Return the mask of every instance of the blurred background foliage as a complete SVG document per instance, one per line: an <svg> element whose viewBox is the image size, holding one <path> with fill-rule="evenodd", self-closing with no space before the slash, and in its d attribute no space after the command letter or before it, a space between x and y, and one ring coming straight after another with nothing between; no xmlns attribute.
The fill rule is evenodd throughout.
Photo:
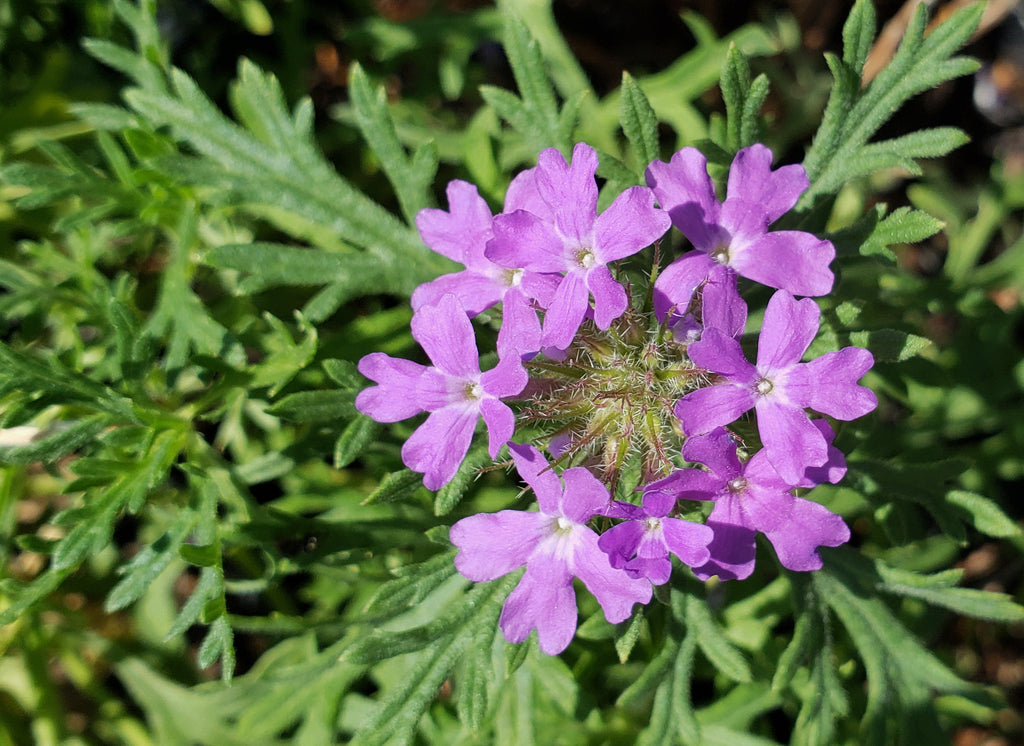
<svg viewBox="0 0 1024 746"><path fill-rule="evenodd" d="M37 454L7 449L0 484L1 555L9 604L15 588L35 588L34 603L0 632L0 744L326 743L384 715L371 700L409 677L397 659L380 663L345 634L352 624L411 627L447 613L454 588L444 538L422 532L450 509L411 482L381 486L395 467L398 441L352 413L353 361L375 349L406 355L413 349L403 295L446 266L428 257L393 284L354 287L344 279L359 266L351 245L380 245L373 212L360 226L332 223L329 198L362 193L399 216L440 201L449 178L471 179L498 205L511 172L536 158L536 143L502 127L486 86L515 90L497 6L472 0L385 0L329 3L304 0L160 1L149 37L122 21L107 0L6 0L0 7L0 335L13 350L42 350L57 369L81 372L83 379L55 385L23 356L5 356L0 418L5 426L38 425L61 456L40 465ZM992 2L990 19L966 50L982 68L914 99L879 134L888 138L928 126L960 126L972 140L948 156L924 164L921 176L894 169L848 183L828 205L835 242L853 244L875 206L920 208L944 222L944 230L922 242L878 246L888 264L850 262L841 281L859 305L825 310L839 336L878 319L933 342L910 360L880 364L871 383L887 396L878 416L846 434L859 447L848 480L823 499L852 517L855 546L895 567L926 573L958 566L964 586L1022 596L1024 448L1024 236L1024 15L1017 4ZM552 4L498 0L518 13L540 45L560 100L579 117L573 133L624 165L600 174L614 184L643 169L618 132L622 71L638 79L659 116L662 158L681 145L722 140L724 102L716 85L730 42L772 83L763 110L762 137L786 163L803 159L832 85L822 52L839 52L848 3L566 0ZM1001 691L1003 705L947 696L939 708L958 745L1012 743L1024 738L1024 625L974 620L900 596L892 604L905 624L961 677ZM510 742L557 727L561 743L632 743L651 703L627 702L618 713L594 715L642 672L639 661L617 666L585 649L567 658L509 662L516 688L492 716ZM692 693L708 738L748 727L765 740L813 739L796 700L752 683L731 689L704 663ZM767 570L762 583L735 588L723 621L730 640L763 669L792 633L785 591ZM231 112L257 135L244 142L278 164L296 189L308 174L305 202L274 206L273 184L250 183L244 155L201 136L224 125L219 112ZM75 529L68 483L82 490L115 484L129 510L111 513L103 534L49 556ZM173 98L158 95L172 63L186 72L214 105L204 121L176 121ZM447 743L454 716L480 718L443 688L422 693L430 714L416 736L423 743ZM426 598L374 595L393 569L430 562L436 589ZM376 85L382 88L403 161L387 162L363 143L375 134ZM305 265L305 275L275 270L272 259L281 245L314 247L333 257ZM486 474L473 490L475 508L501 507L515 492L499 474ZM154 66L128 81L114 48L139 49ZM308 95L311 103L276 134L255 127ZM391 216L401 240L379 267L404 262L419 239ZM436 178L395 190L395 168L418 174L436 158ZM905 3L878 1L879 21L899 23ZM344 178L346 187L312 166L317 148ZM304 122L312 127L307 149L274 146L274 136L304 143ZM76 387L78 405L54 410L54 397ZM852 657L838 666L845 681L864 675ZM579 635L599 639L612 633L593 621ZM102 450L77 460L75 453L97 438ZM125 109L121 91L132 82L141 90ZM847 727L834 742L857 742Z"/></svg>

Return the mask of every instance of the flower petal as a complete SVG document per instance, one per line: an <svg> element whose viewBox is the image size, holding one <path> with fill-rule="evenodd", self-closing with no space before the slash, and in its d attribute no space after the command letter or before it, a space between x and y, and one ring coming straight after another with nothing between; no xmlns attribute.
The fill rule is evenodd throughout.
<svg viewBox="0 0 1024 746"><path fill-rule="evenodd" d="M556 655L562 652L571 641L576 629L577 615L575 595L572 584L572 576L564 564L545 557L527 563L527 569L519 583L506 599L499 620L499 625L506 639L510 642L517 643L526 640L532 630L537 629L540 650L549 655Z"/></svg>
<svg viewBox="0 0 1024 746"><path fill-rule="evenodd" d="M569 347L589 307L589 292L584 274L580 272L571 272L563 278L553 299L545 314L543 325L543 345L565 350Z"/></svg>
<svg viewBox="0 0 1024 746"><path fill-rule="evenodd" d="M820 311L815 301L808 298L797 300L787 291L780 290L773 294L767 305L758 344L757 369L762 376L771 378L777 371L786 370L798 363L818 332Z"/></svg>
<svg viewBox="0 0 1024 746"><path fill-rule="evenodd" d="M734 479L742 475L743 468L737 454L737 444L731 437L724 427L718 427L707 434L688 438L682 447L682 457L689 462L702 464L709 468L716 478L724 482Z"/></svg>
<svg viewBox="0 0 1024 746"><path fill-rule="evenodd" d="M856 383L873 365L874 359L869 351L855 347L848 347L824 355L794 369L790 375L786 388L788 395L802 405L840 420L852 420L870 412L877 406L877 398L873 391Z"/></svg>
<svg viewBox="0 0 1024 746"><path fill-rule="evenodd" d="M562 477L565 487L561 503L561 514L575 523L583 524L595 515L604 513L609 507L611 500L608 490L589 470L583 467L572 467L563 472Z"/></svg>
<svg viewBox="0 0 1024 746"><path fill-rule="evenodd" d="M648 495L662 495L669 496L674 500L715 500L724 483L721 478L711 473L695 468L682 468L674 471L666 477L644 486L645 503ZM694 439L690 438L687 442Z"/></svg>
<svg viewBox="0 0 1024 746"><path fill-rule="evenodd" d="M794 486L811 488L825 482L836 484L844 477L847 470L845 454L833 445L835 433L827 421L822 420L811 420L811 424L815 426L822 434L828 446L828 458L824 465L809 467L805 470L803 482Z"/></svg>
<svg viewBox="0 0 1024 746"><path fill-rule="evenodd" d="M539 153L536 180L538 191L549 206L557 206L554 211L556 224L561 234L588 245L592 238L597 205L598 192L595 177L598 161L597 152L590 146L583 142L575 144L570 165L566 163L560 152L553 147Z"/></svg>
<svg viewBox="0 0 1024 746"><path fill-rule="evenodd" d="M820 546L836 547L850 540L850 531L843 519L820 504L804 499L796 499L790 519L778 529L767 533L767 537L774 547L782 565L790 570L801 571L812 571L822 568L822 561L818 550Z"/></svg>
<svg viewBox="0 0 1024 746"><path fill-rule="evenodd" d="M480 401L480 412L487 426L489 441L488 451L491 458L496 458L502 446L510 440L514 432L515 418L511 409L505 404L494 398L485 398Z"/></svg>
<svg viewBox="0 0 1024 746"><path fill-rule="evenodd" d="M432 281L419 285L413 293L411 301L412 309L416 311L425 306L438 304L444 295L451 294L456 297L469 316L474 316L501 301L505 288L492 277L473 270L467 270L461 272L443 275Z"/></svg>
<svg viewBox="0 0 1024 746"><path fill-rule="evenodd" d="M410 323L413 337L421 345L436 368L447 375L475 380L480 374L478 353L472 325L463 308L455 296L450 294L442 297L437 305L420 307L414 314Z"/></svg>
<svg viewBox="0 0 1024 746"><path fill-rule="evenodd" d="M364 356L359 362L357 368L361 374L379 384L360 391L355 400L356 409L379 422L395 422L406 419L425 410L422 404L413 394L418 380L428 368L412 361L391 357L385 353L375 352Z"/></svg>
<svg viewBox="0 0 1024 746"><path fill-rule="evenodd" d="M450 211L431 208L421 210L414 220L424 242L434 251L468 267L476 267L483 263L487 264L483 254L485 244L490 239L492 216L486 202L479 194L476 186L462 180L452 180L446 190Z"/></svg>
<svg viewBox="0 0 1024 746"><path fill-rule="evenodd" d="M758 377L758 369L746 360L740 344L737 340L717 329L711 328L704 330L700 340L688 346L687 354L694 363L704 369L721 375L731 383L752 388Z"/></svg>
<svg viewBox="0 0 1024 746"><path fill-rule="evenodd" d="M650 601L652 594L652 584L645 579L632 578L623 571L612 568L607 555L598 548L598 537L589 529L583 528L585 538L577 544L570 567L572 571L595 597L601 605L607 620L614 624L624 621L631 615L634 604L638 602L645 604Z"/></svg>
<svg viewBox="0 0 1024 746"><path fill-rule="evenodd" d="M528 358L541 349L542 327L537 312L532 306L526 295L519 287L509 288L505 295L502 310L502 320L497 339L497 350L500 358Z"/></svg>
<svg viewBox="0 0 1024 746"><path fill-rule="evenodd" d="M758 430L769 462L787 484L796 485L802 481L807 467L824 465L828 457L828 447L822 434L809 420L802 408L778 402L769 397L758 399L756 406Z"/></svg>
<svg viewBox="0 0 1024 746"><path fill-rule="evenodd" d="M821 296L830 293L834 283L834 275L829 266L835 256L835 249L832 243L802 231L774 231L758 236L741 251L734 252L730 264L740 275L764 285L789 291L795 295L810 296Z"/></svg>
<svg viewBox="0 0 1024 746"><path fill-rule="evenodd" d="M610 270L606 265L596 265L586 275L586 284L594 299L594 320L599 329L608 329L612 322L626 311L628 304L628 296L622 285L612 277Z"/></svg>
<svg viewBox="0 0 1024 746"><path fill-rule="evenodd" d="M485 246L485 255L487 259L501 266L514 269L523 268L538 272L560 272L567 269L565 240L558 232L554 225L526 211L519 210L496 216L493 223L494 236Z"/></svg>
<svg viewBox="0 0 1024 746"><path fill-rule="evenodd" d="M718 223L720 207L715 195L714 186L707 172L705 156L696 148L686 147L674 154L670 162L655 161L649 165L645 172L647 185L652 188L661 207L668 212L672 222L691 242L698 249L709 252L722 242L725 235Z"/></svg>
<svg viewBox="0 0 1024 746"><path fill-rule="evenodd" d="M524 565L548 528L549 520L540 513L514 510L505 510L497 513L472 515L457 522L450 528L449 539L460 550L454 560L457 571L468 579L477 582L489 581L504 575Z"/></svg>
<svg viewBox="0 0 1024 746"><path fill-rule="evenodd" d="M594 227L594 255L601 263L608 263L630 256L651 244L665 233L671 225L668 213L654 206L654 193L649 188L637 186L627 189L619 195L607 209L597 217Z"/></svg>
<svg viewBox="0 0 1024 746"><path fill-rule="evenodd" d="M686 253L670 264L660 273L655 281L653 294L654 310L659 321L665 322L667 316L671 313L681 316L688 308L694 293L716 264L704 251L695 250Z"/></svg>
<svg viewBox="0 0 1024 746"><path fill-rule="evenodd" d="M634 520L627 520L613 526L600 535L598 542L599 548L608 555L609 562L613 568L618 569L624 568L628 560L634 556L644 532L644 525L642 521Z"/></svg>
<svg viewBox="0 0 1024 746"><path fill-rule="evenodd" d="M674 554L685 564L691 567L701 566L710 559L710 551L708 547L714 538L714 531L710 527L692 522L673 518L664 518L662 522L663 535L666 546Z"/></svg>
<svg viewBox="0 0 1024 746"><path fill-rule="evenodd" d="M402 447L402 460L408 468L424 474L423 482L427 489L436 490L451 481L468 450L479 415L478 411L465 405L454 405L439 409L431 414L423 424L413 432Z"/></svg>
<svg viewBox="0 0 1024 746"><path fill-rule="evenodd" d="M681 422L683 431L687 436L705 434L718 427L729 425L754 406L755 398L751 388L726 383L707 387L691 392L680 399L674 407L674 412Z"/></svg>
<svg viewBox="0 0 1024 746"><path fill-rule="evenodd" d="M760 204L771 224L792 208L810 184L802 165L787 165L772 172L771 168L773 156L770 149L759 143L738 151L730 168L727 189L727 201L738 199Z"/></svg>
<svg viewBox="0 0 1024 746"><path fill-rule="evenodd" d="M706 525L712 529L714 537L708 547L710 558L706 563L692 570L699 580L706 580L716 574L721 580L744 579L750 576L754 569L756 556L755 531L744 524L738 507L733 499L723 499L717 503Z"/></svg>
<svg viewBox="0 0 1024 746"><path fill-rule="evenodd" d="M519 475L533 490L540 506L541 512L549 516L560 515L560 505L563 491L562 482L541 453L533 445L509 443L509 449Z"/></svg>
<svg viewBox="0 0 1024 746"><path fill-rule="evenodd" d="M737 289L736 273L720 265L715 265L701 291L702 327L717 329L731 337L738 338L744 333L747 316L747 305L740 296Z"/></svg>

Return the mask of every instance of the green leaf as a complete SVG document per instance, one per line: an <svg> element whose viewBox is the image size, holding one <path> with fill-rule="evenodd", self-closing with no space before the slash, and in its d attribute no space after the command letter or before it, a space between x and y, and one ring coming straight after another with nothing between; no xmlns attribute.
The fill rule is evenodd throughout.
<svg viewBox="0 0 1024 746"><path fill-rule="evenodd" d="M849 334L850 344L870 350L878 362L902 362L915 356L931 344L930 340L920 336L892 329L880 329L868 331L856 331Z"/></svg>
<svg viewBox="0 0 1024 746"><path fill-rule="evenodd" d="M394 124L387 110L385 94L382 87L372 88L360 64L351 65L349 77L349 95L360 131L380 162L389 179L408 222L413 225L417 212L430 205L430 188L437 170L438 162L436 147L426 145L417 150L412 158L408 158L396 134Z"/></svg>
<svg viewBox="0 0 1024 746"><path fill-rule="evenodd" d="M264 218L294 237L312 239L329 249L337 250L340 242L372 251L396 270L390 275L407 295L419 284L447 270L448 261L424 247L416 232L337 174L319 152L311 132L311 105L305 101L289 114L278 81L243 59L231 97L244 128L227 119L186 74L174 69L170 92L147 86L126 91L125 97L134 110L153 127L169 126L175 138L186 142L205 159L178 158L163 164L182 180L204 187L202 198L217 202L230 200Z"/></svg>
<svg viewBox="0 0 1024 746"><path fill-rule="evenodd" d="M393 739L403 741L409 738L424 711L436 697L437 691L459 660L472 645L480 630L493 630L496 625L504 601L519 576L514 574L506 578L479 585L464 598L473 598L472 607L457 628L447 624L448 632L435 640L411 662L410 668L393 689L384 693L378 706L363 723L351 741L353 746L378 746ZM463 611L451 610L460 617Z"/></svg>
<svg viewBox="0 0 1024 746"><path fill-rule="evenodd" d="M355 391L328 390L326 391L304 391L284 396L267 409L270 414L290 421L309 423L351 419L357 415L354 405Z"/></svg>
<svg viewBox="0 0 1024 746"><path fill-rule="evenodd" d="M879 590L911 598L916 598L932 605L948 609L966 616L1010 623L1024 620L1024 608L1013 601L1008 594L965 588L950 588L944 582L950 573L939 573L943 584L936 586L934 576L921 576L912 572L889 567L878 560L875 565L881 581L878 585ZM958 576L959 571L951 571L953 575Z"/></svg>
<svg viewBox="0 0 1024 746"><path fill-rule="evenodd" d="M637 162L641 170L661 156L658 144L658 120L648 100L634 78L627 72L623 70L621 87L620 120L623 132L633 148Z"/></svg>
<svg viewBox="0 0 1024 746"><path fill-rule="evenodd" d="M616 633L614 645L621 663L626 663L639 638L645 622L645 618L642 607L638 607L627 621L623 622L616 626Z"/></svg>
<svg viewBox="0 0 1024 746"><path fill-rule="evenodd" d="M391 260L372 251L361 253L340 253L268 243L222 245L207 251L202 258L204 263L217 268L239 270L247 275L240 284L240 291L255 293L271 287L294 286L330 285L335 296L332 300L335 308L347 301L361 296L388 293L401 295L405 291L400 268L388 264Z"/></svg>
<svg viewBox="0 0 1024 746"><path fill-rule="evenodd" d="M438 490L434 502L434 514L438 516L445 515L455 508L468 492L479 476L479 470L491 461L486 448L481 447L470 450L451 481Z"/></svg>
<svg viewBox="0 0 1024 746"><path fill-rule="evenodd" d="M316 353L318 340L316 329L300 313L296 312L296 322L303 339L296 344L291 333L285 324L267 312L263 316L271 328L271 334L263 341L263 348L267 354L266 358L251 369L252 375L250 386L254 388L269 386L269 396L274 397L291 381L294 376L311 363Z"/></svg>
<svg viewBox="0 0 1024 746"><path fill-rule="evenodd" d="M376 438L380 431L380 425L368 416L360 414L348 424L339 436L335 444L333 461L335 469L342 469L350 465Z"/></svg>
<svg viewBox="0 0 1024 746"><path fill-rule="evenodd" d="M1014 521L992 500L982 495L973 492L962 490L950 490L945 493L945 502L953 506L960 512L965 514L978 531L997 538L1011 538L1020 537L1024 531L1020 525Z"/></svg>
<svg viewBox="0 0 1024 746"><path fill-rule="evenodd" d="M456 573L453 560L455 552L445 552L423 562L396 569L394 572L397 577L381 586L364 607L364 613L371 617L386 617L393 616L412 608Z"/></svg>
<svg viewBox="0 0 1024 746"><path fill-rule="evenodd" d="M685 608L686 622L703 653L721 672L737 682L748 682L752 680L752 674L746 661L737 649L729 643L722 628L714 620L705 602L692 595L687 595Z"/></svg>
<svg viewBox="0 0 1024 746"><path fill-rule="evenodd" d="M844 51L843 62L859 76L861 73L873 43L876 29L876 18L874 6L872 0L857 0L852 8L843 28L843 47Z"/></svg>
<svg viewBox="0 0 1024 746"><path fill-rule="evenodd" d="M233 677L235 665L235 654L233 644L233 632L225 616L219 616L211 624L198 652L198 663L200 667L205 668L211 666L219 657L222 666L221 677L223 681L230 682Z"/></svg>
<svg viewBox="0 0 1024 746"><path fill-rule="evenodd" d="M389 474L381 480L377 488L361 503L365 505L381 502L395 502L406 498L422 486L422 474L407 469L403 469Z"/></svg>
<svg viewBox="0 0 1024 746"><path fill-rule="evenodd" d="M870 567L851 552L838 550L827 553L825 570L815 573L812 581L822 598L835 612L850 635L864 663L868 679L868 699L862 727L861 743L885 745L899 739L898 734L912 732L907 728L916 728L930 740L943 737L932 702L936 692L959 694L970 697L976 694L975 687L961 680L919 643L893 615L886 605L872 592L873 576Z"/></svg>
<svg viewBox="0 0 1024 746"><path fill-rule="evenodd" d="M943 82L972 72L978 65L970 59L952 56L967 40L980 19L982 5L976 5L961 9L925 36L926 6L919 5L898 49L889 63L864 91L859 90L860 74L868 46L867 39L874 26L873 12L867 8L868 2L860 2L855 7L844 29L844 59L826 56L835 80L822 122L804 162L811 184L797 206L806 209L821 195L833 193L854 176L864 175L877 169L898 166L916 172L915 156L944 152L963 136L947 128L920 135L916 133L886 143L866 144L880 128L910 98Z"/></svg>
<svg viewBox="0 0 1024 746"><path fill-rule="evenodd" d="M27 444L18 446L0 446L0 462L15 464L28 464L38 462L51 463L95 440L98 434L111 424L110 416L104 414L97 414L70 424L65 428L43 438Z"/></svg>
<svg viewBox="0 0 1024 746"><path fill-rule="evenodd" d="M164 534L151 544L143 549L128 563L117 570L124 576L108 594L103 608L109 613L125 608L140 597L177 556L182 543L196 523L196 516L189 512L182 512Z"/></svg>

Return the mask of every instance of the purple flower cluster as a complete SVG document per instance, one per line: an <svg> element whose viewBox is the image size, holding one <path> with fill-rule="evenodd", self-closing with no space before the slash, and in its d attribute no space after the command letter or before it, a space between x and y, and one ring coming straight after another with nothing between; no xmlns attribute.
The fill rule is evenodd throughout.
<svg viewBox="0 0 1024 746"><path fill-rule="evenodd" d="M819 329L819 308L812 298L832 291L834 247L806 232L770 229L809 186L801 165L772 169L772 153L761 144L740 150L732 163L724 202L719 202L702 153L690 147L647 167L647 187L630 187L598 213L597 153L581 142L567 162L555 148L540 153L537 166L520 173L509 187L503 212L494 216L472 184L454 180L447 188L449 210L423 209L415 222L427 246L466 267L421 286L413 295L412 332L432 366L374 353L360 360L359 370L376 383L356 397L358 410L384 423L429 413L402 448L402 459L433 490L451 481L469 449L479 419L485 422L492 459L507 445L517 471L536 496L539 511L506 510L463 518L450 529L459 572L472 581L489 581L525 566L525 573L506 601L499 623L507 639L519 643L536 628L541 649L555 655L569 644L576 629L575 577L594 595L612 624L627 620L635 603L649 603L654 585L669 581L673 555L699 578L744 579L754 571L756 532L766 535L784 567L801 572L821 568L819 548L847 542L850 533L842 518L793 491L841 479L847 469L831 424L811 412L839 420L854 420L876 407L875 395L857 382L874 364L870 352L853 346L802 362ZM622 261L658 241L673 224L694 246L658 273L650 293L632 298ZM739 292L739 277L777 289L764 311L755 364L747 360L738 341L746 330L747 307ZM471 319L494 306L501 309L496 366L482 373ZM741 458L736 438L727 428L753 409L762 448L747 459ZM639 502L612 499L627 464L640 465ZM706 524L681 519L686 501L711 502ZM553 464L533 445L512 442L519 427L552 454ZM648 321L642 298L653 296L654 325ZM606 530L599 536L590 525L598 515Z"/></svg>

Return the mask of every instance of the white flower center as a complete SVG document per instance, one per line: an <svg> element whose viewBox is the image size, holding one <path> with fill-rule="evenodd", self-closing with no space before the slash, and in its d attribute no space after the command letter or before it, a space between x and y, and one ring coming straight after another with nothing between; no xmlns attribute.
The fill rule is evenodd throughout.
<svg viewBox="0 0 1024 746"><path fill-rule="evenodd" d="M661 529L661 519L653 517L648 517L645 521L645 530L648 532L653 532L657 531Z"/></svg>
<svg viewBox="0 0 1024 746"><path fill-rule="evenodd" d="M748 486L748 481L743 477L738 477L729 481L726 486L729 491L733 494L739 494L745 491Z"/></svg>
<svg viewBox="0 0 1024 746"><path fill-rule="evenodd" d="M465 389L466 399L474 401L481 399L484 394L482 387L479 382L467 382Z"/></svg>
<svg viewBox="0 0 1024 746"><path fill-rule="evenodd" d="M569 533L572 529L574 524L568 519L560 515L555 522L555 531L561 533Z"/></svg>
<svg viewBox="0 0 1024 746"><path fill-rule="evenodd" d="M720 245L713 249L710 253L711 258L716 262L722 265L728 265L730 258L729 245Z"/></svg>
<svg viewBox="0 0 1024 746"><path fill-rule="evenodd" d="M581 248L576 255L577 264L582 268L590 270L597 262L596 258L592 250L588 248Z"/></svg>
<svg viewBox="0 0 1024 746"><path fill-rule="evenodd" d="M503 279L506 287L515 287L520 284L525 270L521 269L509 269L504 271Z"/></svg>
<svg viewBox="0 0 1024 746"><path fill-rule="evenodd" d="M762 377L755 383L755 391L762 396L767 396L773 391L774 385L772 381L767 378Z"/></svg>

